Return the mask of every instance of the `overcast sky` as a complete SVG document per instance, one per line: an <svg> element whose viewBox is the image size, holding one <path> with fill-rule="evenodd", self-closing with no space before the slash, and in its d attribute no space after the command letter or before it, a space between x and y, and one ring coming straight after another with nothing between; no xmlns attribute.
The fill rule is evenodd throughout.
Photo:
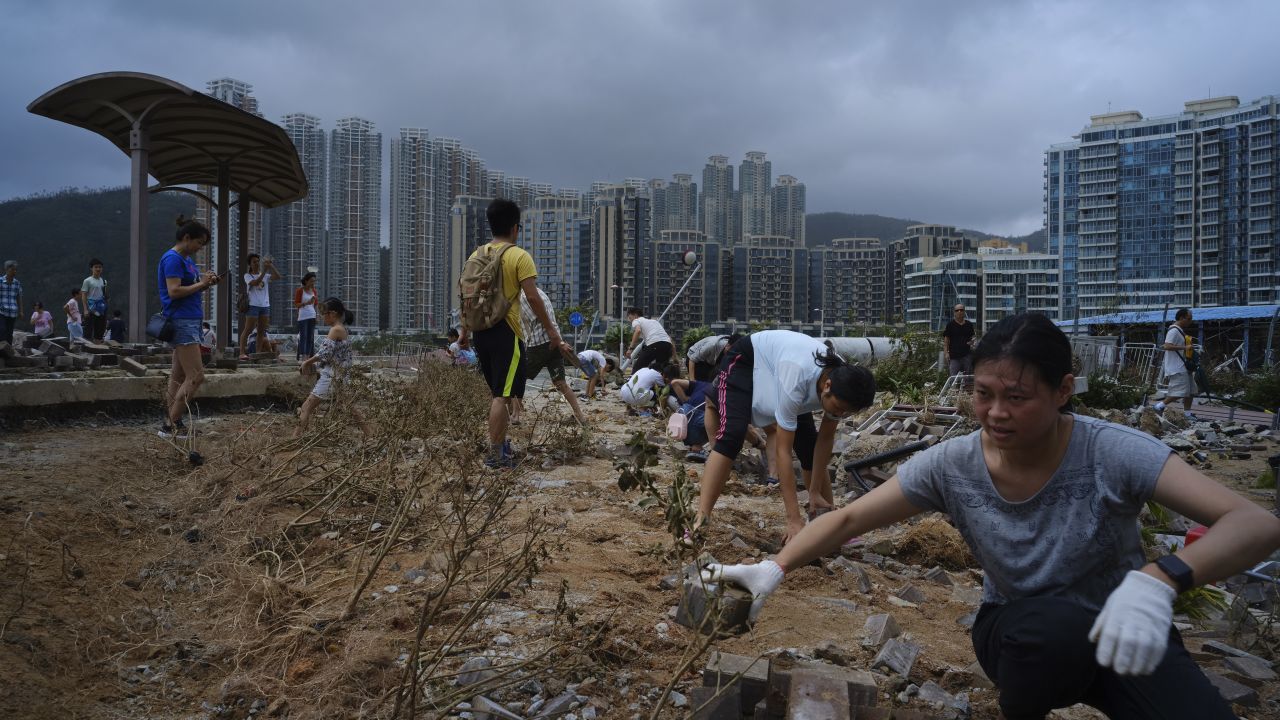
<svg viewBox="0 0 1280 720"><path fill-rule="evenodd" d="M747 150L767 151L775 176L792 173L808 186L808 210L876 213L1014 235L1041 227L1042 151L1080 131L1092 114L1133 108L1148 116L1177 113L1185 100L1233 94L1245 101L1280 91L1280 44L1275 41L1280 2L999 2L821 2L536 0L430 2L223 0L208 2L6 0L0 25L0 200L70 186L125 185L129 163L104 138L25 112L27 103L64 81L100 71L127 70L159 74L202 91L209 80L227 75L250 83L268 119L294 111L318 115L329 130L337 118L358 115L375 121L388 141L402 127L423 127L476 149L490 167L558 186L585 188L593 181L693 173L697 182L708 154L727 154L736 166Z"/></svg>

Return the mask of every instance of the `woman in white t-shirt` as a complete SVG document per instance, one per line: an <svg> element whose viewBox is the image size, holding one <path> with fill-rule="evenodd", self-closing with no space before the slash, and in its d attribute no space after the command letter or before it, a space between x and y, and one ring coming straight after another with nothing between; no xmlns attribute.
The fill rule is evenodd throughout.
<svg viewBox="0 0 1280 720"><path fill-rule="evenodd" d="M631 356L637 345L643 343L643 347L633 358L633 368L649 368L656 365L663 367L674 361L674 347L671 339L659 321L645 317L642 309L637 307L628 308L627 316L633 327L633 335L627 355Z"/></svg>
<svg viewBox="0 0 1280 720"><path fill-rule="evenodd" d="M270 257L263 260L255 252L247 257L247 271L243 277L248 299L248 306L242 318L239 345L241 360L249 360L246 347L249 335L256 327L257 333L256 352L271 352L271 347L268 338L270 304L269 295L269 282L281 278Z"/></svg>
<svg viewBox="0 0 1280 720"><path fill-rule="evenodd" d="M297 320L299 332L296 359L305 360L314 354L315 327L317 319L318 294L315 288L316 276L315 272L308 272L303 277L299 287L294 292L294 304L298 311Z"/></svg>
<svg viewBox="0 0 1280 720"><path fill-rule="evenodd" d="M806 524L799 505L794 473L790 459L793 453L798 457L809 494L810 518L832 509L833 499L827 470L839 420L873 403L876 384L868 368L848 364L824 342L797 332L777 330L757 333L737 341L725 354L713 389L715 413L708 411L709 434L714 444L704 471L695 528L708 521L751 424L766 431L776 465L786 513L785 541L792 539ZM824 412L820 430L814 426L813 412Z"/></svg>

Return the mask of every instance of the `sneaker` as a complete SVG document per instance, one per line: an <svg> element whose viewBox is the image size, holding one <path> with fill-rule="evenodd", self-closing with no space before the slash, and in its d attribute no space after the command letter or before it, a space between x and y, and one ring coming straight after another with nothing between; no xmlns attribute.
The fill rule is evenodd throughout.
<svg viewBox="0 0 1280 720"><path fill-rule="evenodd" d="M686 454L685 458L686 462L706 463L709 454L705 451L691 451Z"/></svg>
<svg viewBox="0 0 1280 720"><path fill-rule="evenodd" d="M513 457L509 456L505 456L501 458L486 458L483 463L487 468L499 470L510 469L514 468L518 465L518 461Z"/></svg>
<svg viewBox="0 0 1280 720"><path fill-rule="evenodd" d="M781 481L776 477L769 476L762 479L758 477L751 482L757 485L762 485L770 487L777 487Z"/></svg>

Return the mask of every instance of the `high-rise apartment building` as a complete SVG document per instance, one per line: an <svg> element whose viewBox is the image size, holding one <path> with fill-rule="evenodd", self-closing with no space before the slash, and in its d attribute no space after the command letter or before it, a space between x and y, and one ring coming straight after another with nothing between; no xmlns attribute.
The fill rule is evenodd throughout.
<svg viewBox="0 0 1280 720"><path fill-rule="evenodd" d="M784 174L778 177L777 183L771 190L771 217L772 227L771 234L789 237L796 241L801 246L805 245L806 211L806 186L793 176Z"/></svg>
<svg viewBox="0 0 1280 720"><path fill-rule="evenodd" d="M235 204L229 212L227 240L230 244L231 272L238 281L217 287L203 295L206 317L212 317L218 293L225 288L230 288L233 293L232 301L233 306L245 285L240 281L245 269L237 266L240 232L240 214L238 210L239 194L233 193L229 196ZM250 83L226 77L206 82L206 93L214 98L258 117L262 117L257 99L252 95L253 87ZM213 267L217 246L224 240L217 236L218 221L216 212L212 205L201 199L197 201L194 218L209 227L213 234L212 242L204 247L196 256L197 263L203 267ZM265 229L266 210L259 205L250 202L246 230L247 252L263 254L267 252ZM216 200L217 188L200 184L196 190Z"/></svg>
<svg viewBox="0 0 1280 720"><path fill-rule="evenodd" d="M980 260L982 316L974 315L974 320L979 323L979 330L984 332L1006 316L1023 312L1036 312L1044 314L1053 320L1060 320L1060 295L1061 280L1060 265L1057 256L1041 253L1026 253L1013 248L979 247L977 253Z"/></svg>
<svg viewBox="0 0 1280 720"><path fill-rule="evenodd" d="M522 209L522 222L518 242L533 258L538 274L538 286L546 292L556 308L568 308L578 304L583 294L583 288L591 283L590 275L583 275L583 253L590 254L590 242L585 247L580 243L579 226L580 200L575 197L562 197L550 194L543 194L533 200L529 206Z"/></svg>
<svg viewBox="0 0 1280 720"><path fill-rule="evenodd" d="M887 256L889 285L887 299L890 303L888 311L890 320L897 318L906 319L906 289L905 285L906 261L912 258L933 257L972 252L974 248L973 240L968 238L951 226L922 224L908 227L904 237L894 240L889 246Z"/></svg>
<svg viewBox="0 0 1280 720"><path fill-rule="evenodd" d="M1114 310L1155 308L1165 305L1200 306L1280 303L1280 282L1276 264L1280 249L1276 211L1278 201L1276 147L1280 125L1280 98L1267 96L1242 105L1236 96L1186 102L1181 114L1147 118L1133 111L1096 115L1073 141L1050 146L1045 157L1045 223L1049 250L1060 258L1063 277L1063 317L1086 316Z"/></svg>
<svg viewBox="0 0 1280 720"><path fill-rule="evenodd" d="M840 238L833 240L828 247L815 248L810 251L810 296L813 306L821 309L820 317L825 326L842 323L885 323L889 314L888 300L889 286L887 251L878 238Z"/></svg>
<svg viewBox="0 0 1280 720"><path fill-rule="evenodd" d="M664 180L655 178L648 181L647 186L650 199L650 230L653 240L656 241L664 230L668 229L667 222L667 189L668 183Z"/></svg>
<svg viewBox="0 0 1280 720"><path fill-rule="evenodd" d="M671 308L663 320L664 326L678 345L685 331L691 328L707 325L719 319L720 311L721 249L719 243L707 242L704 235L697 230L665 230L653 244L651 276L653 287L651 316L658 316L669 304ZM686 254L694 253L694 265L685 264ZM698 264L702 264L696 275L691 275ZM683 286L685 291L677 296Z"/></svg>
<svg viewBox="0 0 1280 720"><path fill-rule="evenodd" d="M772 172L771 162L766 159L766 152L750 151L740 164L738 180L741 236L765 236L771 234L773 229L771 196Z"/></svg>
<svg viewBox="0 0 1280 720"><path fill-rule="evenodd" d="M652 299L652 287L649 276L652 238L649 228L651 213L647 188L637 189L633 184L610 185L599 190L594 199L591 229L593 295L601 316L621 318L627 306L639 306L648 310Z"/></svg>
<svg viewBox="0 0 1280 720"><path fill-rule="evenodd" d="M271 323L275 328L294 325L296 314L293 304L293 290L310 268L315 268L318 275L323 263L325 235L325 208L327 181L327 148L326 135L317 117L302 113L292 113L283 116L280 123L294 145L308 182L308 197L268 211L268 245L277 267L284 277L269 286L271 305Z"/></svg>
<svg viewBox="0 0 1280 720"><path fill-rule="evenodd" d="M490 241L492 236L487 219L486 210L493 198L481 196L463 195L454 199L450 213L450 227L447 258L447 272L445 285L447 289L446 313L449 325L456 325L458 321L459 304L458 283L465 261L475 249Z"/></svg>
<svg viewBox="0 0 1280 720"><path fill-rule="evenodd" d="M445 236L439 232L437 215L434 144L425 128L402 128L398 137L392 139L390 153L390 281L389 326L395 330L415 330L438 329L447 323L441 303L447 276Z"/></svg>
<svg viewBox="0 0 1280 720"><path fill-rule="evenodd" d="M330 138L328 232L326 247L326 273L322 281L326 293L337 296L355 315L355 326L363 328L377 328L381 292L379 251L382 150L382 136L371 121L356 117L340 119Z"/></svg>
<svg viewBox="0 0 1280 720"><path fill-rule="evenodd" d="M908 329L920 331L941 331L951 316L953 306L963 303L973 318L982 318L983 306L981 299L981 259L976 253L968 252L958 254L911 257L905 261L903 280L905 296L904 319Z"/></svg>
<svg viewBox="0 0 1280 720"><path fill-rule="evenodd" d="M735 192L734 171L726 155L714 155L709 157L702 174L702 189L701 200L698 210L698 227L709 242L717 242L726 248L740 237L740 224Z"/></svg>
<svg viewBox="0 0 1280 720"><path fill-rule="evenodd" d="M807 322L810 312L808 287L809 259L808 251L789 237L762 235L746 235L741 242L732 248L733 309L729 316L740 322L775 323Z"/></svg>

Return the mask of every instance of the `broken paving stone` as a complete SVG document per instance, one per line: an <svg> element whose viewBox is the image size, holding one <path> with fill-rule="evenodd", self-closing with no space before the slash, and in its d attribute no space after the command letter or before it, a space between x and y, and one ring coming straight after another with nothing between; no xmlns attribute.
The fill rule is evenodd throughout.
<svg viewBox="0 0 1280 720"><path fill-rule="evenodd" d="M920 652L920 647L911 642L892 638L886 643L877 654L871 666L873 670L880 667L884 667L904 677L909 676L912 667Z"/></svg>
<svg viewBox="0 0 1280 720"><path fill-rule="evenodd" d="M505 707L483 696L476 695L471 702L471 712L475 720L524 720L521 716L512 712Z"/></svg>
<svg viewBox="0 0 1280 720"><path fill-rule="evenodd" d="M1223 666L1228 670L1250 679L1260 681L1269 681L1276 680L1278 676L1271 668L1270 663L1257 658L1228 656L1223 661Z"/></svg>
<svg viewBox="0 0 1280 720"><path fill-rule="evenodd" d="M814 599L830 606L847 610L851 612L856 612L859 606L854 602L843 598L823 597L818 597Z"/></svg>
<svg viewBox="0 0 1280 720"><path fill-rule="evenodd" d="M664 577L658 581L658 586L660 590L671 590L676 588L680 583L680 576L673 574Z"/></svg>
<svg viewBox="0 0 1280 720"><path fill-rule="evenodd" d="M700 580L685 580L675 622L707 634L740 632L747 628L752 598L749 592L730 585L715 583L705 583Z"/></svg>
<svg viewBox="0 0 1280 720"><path fill-rule="evenodd" d="M838 570L848 574L852 580L855 588L861 593L866 594L872 592L872 584L870 579L865 570L857 563L845 557L840 557L831 561L827 567L833 572Z"/></svg>
<svg viewBox="0 0 1280 720"><path fill-rule="evenodd" d="M683 694L673 690L668 696L668 703L677 708L682 708L688 706L688 698Z"/></svg>
<svg viewBox="0 0 1280 720"><path fill-rule="evenodd" d="M983 590L981 587L961 586L957 585L953 587L951 597L952 602L958 603L971 606L976 606L981 604L983 596Z"/></svg>
<svg viewBox="0 0 1280 720"><path fill-rule="evenodd" d="M486 681L497 674L491 668L492 664L489 658L482 656L477 656L467 660L461 668L454 684L460 686L467 686Z"/></svg>
<svg viewBox="0 0 1280 720"><path fill-rule="evenodd" d="M994 688L994 684L986 674L980 663L976 660L964 669L972 676L974 687L986 689Z"/></svg>
<svg viewBox="0 0 1280 720"><path fill-rule="evenodd" d="M1206 652L1224 656L1229 656L1245 658L1250 658L1266 664L1270 667L1270 662L1260 657L1226 644L1215 640L1210 640L1203 643L1202 650Z"/></svg>
<svg viewBox="0 0 1280 720"><path fill-rule="evenodd" d="M832 641L826 641L814 648L814 657L834 664L840 666L852 666L856 661L856 656L850 651L840 646Z"/></svg>
<svg viewBox="0 0 1280 720"><path fill-rule="evenodd" d="M869 616L864 625L864 637L861 644L871 647L880 647L889 640L900 635L901 631L896 621L891 614L883 613Z"/></svg>
<svg viewBox="0 0 1280 720"><path fill-rule="evenodd" d="M1180 452L1187 452L1195 449L1195 445L1189 441L1178 436L1167 436L1161 439L1166 445L1175 451Z"/></svg>
<svg viewBox="0 0 1280 720"><path fill-rule="evenodd" d="M908 602L918 604L924 603L927 599L923 592L909 583L895 593L897 597Z"/></svg>
<svg viewBox="0 0 1280 720"><path fill-rule="evenodd" d="M1204 671L1204 675L1219 691L1223 698L1229 702L1248 707L1256 706L1259 700L1256 690L1240 683L1210 671Z"/></svg>
<svg viewBox="0 0 1280 720"><path fill-rule="evenodd" d="M796 669L791 673L790 690L788 700L786 717L790 720L806 720L810 718L822 718L826 720L846 720L850 717L850 700L846 683L829 674L805 669Z"/></svg>
<svg viewBox="0 0 1280 720"><path fill-rule="evenodd" d="M764 697L767 687L770 663L767 658L754 658L715 651L710 655L703 673L703 685L710 688L721 688L731 684L741 689L741 705L752 707ZM695 702L695 708L701 703Z"/></svg>
<svg viewBox="0 0 1280 720"><path fill-rule="evenodd" d="M921 700L932 704L947 712L946 717L959 718L968 716L970 707L967 697L951 695L931 679L918 688L918 696Z"/></svg>
<svg viewBox="0 0 1280 720"><path fill-rule="evenodd" d="M944 569L939 566L935 566L924 573L923 578L941 585L948 586L954 585L950 576Z"/></svg>
<svg viewBox="0 0 1280 720"><path fill-rule="evenodd" d="M546 702L541 706L540 710L536 716L538 718L548 718L559 717L570 711L573 705L577 702L575 693L571 692L565 692ZM532 711L532 705L530 709Z"/></svg>
<svg viewBox="0 0 1280 720"><path fill-rule="evenodd" d="M739 720L742 716L742 692L738 684L725 688L717 688L713 686L696 687L691 690L689 700L693 713L693 720ZM584 720L586 716L584 711Z"/></svg>
<svg viewBox="0 0 1280 720"><path fill-rule="evenodd" d="M894 595L891 595L887 597L888 602L893 605L902 608L919 608L918 604L905 600Z"/></svg>

